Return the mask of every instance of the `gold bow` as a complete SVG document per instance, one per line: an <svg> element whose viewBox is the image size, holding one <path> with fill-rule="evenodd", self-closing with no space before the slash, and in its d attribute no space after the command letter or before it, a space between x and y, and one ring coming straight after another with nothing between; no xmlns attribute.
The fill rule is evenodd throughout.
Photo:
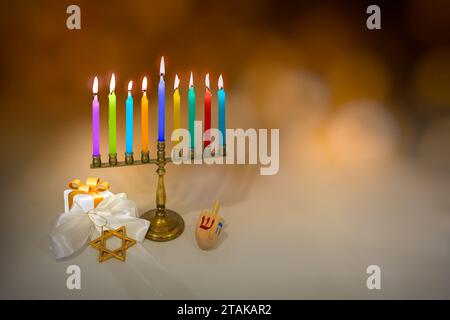
<svg viewBox="0 0 450 320"><path fill-rule="evenodd" d="M109 183L105 181L102 181L98 178L91 177L86 180L86 184L82 183L80 179L74 179L70 181L68 185L73 191L69 193L69 209L71 209L73 205L73 201L75 196L79 194L88 194L92 196L94 200L94 208L105 198L99 193L109 189Z"/></svg>

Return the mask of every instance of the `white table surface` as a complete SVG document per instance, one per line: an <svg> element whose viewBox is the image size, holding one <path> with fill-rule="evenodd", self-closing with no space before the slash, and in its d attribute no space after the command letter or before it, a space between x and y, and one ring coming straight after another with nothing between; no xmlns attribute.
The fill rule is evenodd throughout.
<svg viewBox="0 0 450 320"><path fill-rule="evenodd" d="M450 298L450 250L450 223L448 193L449 181L422 168L415 163L404 159L393 159L376 170L347 170L322 163L314 155L314 150L308 150L308 156L291 154L284 148L280 160L280 172L274 176L260 176L258 166L169 166L166 177L168 207L181 213L185 221L185 231L178 239L165 243L147 241L128 249L126 262L112 260L102 263L97 262L97 251L89 247L73 257L62 261L55 261L48 250L48 235L58 214L63 211L63 191L65 182L73 178L97 175L111 182L112 192L126 192L137 204L141 212L154 206L156 179L155 168L150 166L92 171L83 163L68 156L55 159L47 155L38 156L36 161L42 163L47 161L55 170L39 170L37 163L25 169L11 188L11 192L24 194L23 202L5 201L2 223L2 282L1 298L54 298L58 299L123 298L127 299L180 298L207 299L240 298ZM206 252L197 247L194 236L194 226L201 209L211 207L217 197L223 202L219 213L226 219L222 242L216 249ZM374 263L382 269L381 290L368 290L366 286L366 268ZM73 264L81 267L81 290L67 290L66 285L66 267Z"/></svg>

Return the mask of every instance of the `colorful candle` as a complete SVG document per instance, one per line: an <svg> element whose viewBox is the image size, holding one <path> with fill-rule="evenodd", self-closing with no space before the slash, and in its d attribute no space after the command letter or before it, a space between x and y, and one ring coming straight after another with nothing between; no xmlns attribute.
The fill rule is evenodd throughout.
<svg viewBox="0 0 450 320"><path fill-rule="evenodd" d="M133 152L133 98L131 93L132 87L132 82L131 80L128 84L128 95L126 101L126 153L128 154L132 154Z"/></svg>
<svg viewBox="0 0 450 320"><path fill-rule="evenodd" d="M141 109L141 136L142 148L142 152L147 152L148 150L148 101L146 93L147 89L147 79L145 76L142 82L142 88Z"/></svg>
<svg viewBox="0 0 450 320"><path fill-rule="evenodd" d="M223 85L223 79L221 74L218 81L218 123L219 131L221 132L222 138L220 141L220 146L222 146L226 144L226 129L225 122L226 124L225 116L226 114L225 109L225 105L226 97Z"/></svg>
<svg viewBox="0 0 450 320"><path fill-rule="evenodd" d="M180 127L180 103L179 84L180 81L178 75L175 76L174 87L173 101L174 115L174 130L179 129ZM180 141L180 140L181 139L177 140Z"/></svg>
<svg viewBox="0 0 450 320"><path fill-rule="evenodd" d="M109 131L109 154L116 154L116 96L114 91L115 89L115 76L113 73L111 78L110 85L110 93L108 97L109 105L109 117L108 121Z"/></svg>
<svg viewBox="0 0 450 320"><path fill-rule="evenodd" d="M191 140L190 143L191 149L195 149L195 133L194 126L196 109L195 105L196 105L195 99L196 100L194 88L193 77L193 75L191 71L190 78L188 96L188 123Z"/></svg>
<svg viewBox="0 0 450 320"><path fill-rule="evenodd" d="M98 95L98 79L99 78L95 77L93 85L93 95L94 95L92 103L92 134L93 152L93 156L100 156L100 112L99 107L100 107L98 98L97 93Z"/></svg>
<svg viewBox="0 0 450 320"><path fill-rule="evenodd" d="M210 84L209 73L207 73L205 79L205 85L206 87L204 99L204 147L207 147L210 143L210 133L206 131L212 128L211 127L211 99Z"/></svg>
<svg viewBox="0 0 450 320"><path fill-rule="evenodd" d="M164 57L161 58L160 69L160 80L158 88L158 141L160 142L164 142L165 140L165 85L164 78L165 72Z"/></svg>

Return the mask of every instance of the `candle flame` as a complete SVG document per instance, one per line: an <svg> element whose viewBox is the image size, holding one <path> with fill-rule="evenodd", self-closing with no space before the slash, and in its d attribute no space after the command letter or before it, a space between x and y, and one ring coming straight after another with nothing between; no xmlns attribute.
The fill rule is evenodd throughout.
<svg viewBox="0 0 450 320"><path fill-rule="evenodd" d="M205 77L205 85L208 90L210 87L210 82L209 73L207 73Z"/></svg>
<svg viewBox="0 0 450 320"><path fill-rule="evenodd" d="M218 82L218 87L219 89L223 89L223 79L222 74L220 74Z"/></svg>
<svg viewBox="0 0 450 320"><path fill-rule="evenodd" d="M93 83L93 89L92 87L93 93L95 96L98 92L98 79L96 76Z"/></svg>
<svg viewBox="0 0 450 320"><path fill-rule="evenodd" d="M180 80L177 74L175 76L174 86L174 90L178 89L179 87Z"/></svg>
<svg viewBox="0 0 450 320"><path fill-rule="evenodd" d="M165 75L165 65L164 58L162 55L160 65L160 75L163 76Z"/></svg>
<svg viewBox="0 0 450 320"><path fill-rule="evenodd" d="M115 89L115 77L114 72L111 77L110 84L110 93L112 93Z"/></svg>
<svg viewBox="0 0 450 320"><path fill-rule="evenodd" d="M128 91L131 91L132 90L132 86L133 82L131 81L129 81L128 86Z"/></svg>
<svg viewBox="0 0 450 320"><path fill-rule="evenodd" d="M147 77L145 76L142 81L142 91L146 91L147 89Z"/></svg>
<svg viewBox="0 0 450 320"><path fill-rule="evenodd" d="M189 87L193 87L194 85L193 78L193 74L191 71L190 76Z"/></svg>

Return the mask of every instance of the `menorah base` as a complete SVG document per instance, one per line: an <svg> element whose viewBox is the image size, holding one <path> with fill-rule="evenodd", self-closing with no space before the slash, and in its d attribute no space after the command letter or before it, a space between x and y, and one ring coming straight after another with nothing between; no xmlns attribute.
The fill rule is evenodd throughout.
<svg viewBox="0 0 450 320"><path fill-rule="evenodd" d="M183 219L179 214L174 211L167 209L165 211L165 215L161 217L156 215L157 210L153 209L145 213L140 217L150 221L150 227L146 235L147 239L160 242L167 241L174 239L181 235L184 229L184 223Z"/></svg>

